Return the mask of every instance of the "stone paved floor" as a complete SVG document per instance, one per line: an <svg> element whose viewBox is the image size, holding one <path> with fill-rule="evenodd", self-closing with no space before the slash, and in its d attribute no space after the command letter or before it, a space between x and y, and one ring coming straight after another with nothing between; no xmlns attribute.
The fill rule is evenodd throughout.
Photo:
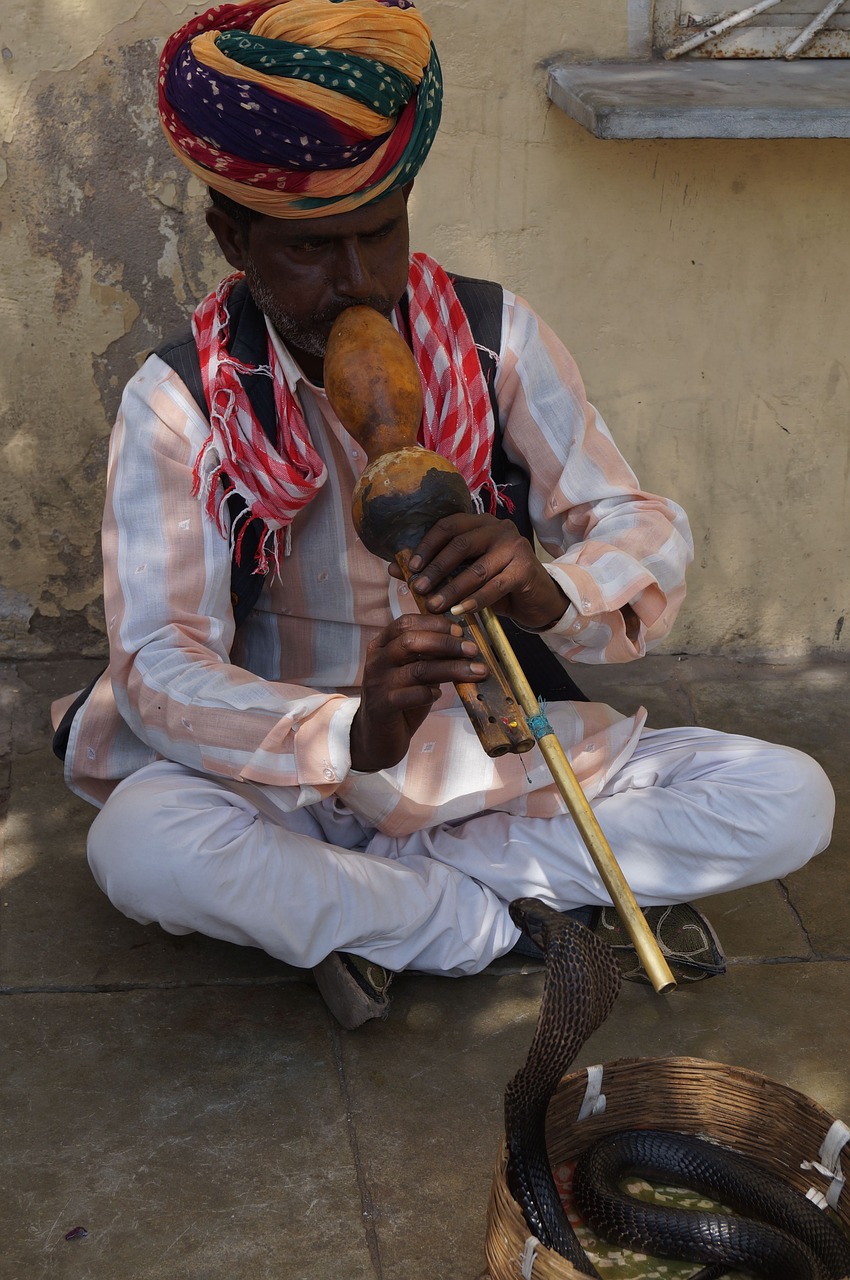
<svg viewBox="0 0 850 1280"><path fill-rule="evenodd" d="M504 961L477 978L453 981L410 975L397 979L391 1019L348 1034L335 1028L308 977L260 954L197 937L175 938L120 918L90 880L83 853L90 810L65 791L49 748L45 709L50 698L86 683L93 664L33 662L0 668L0 814L4 817L0 949L3 1090L0 1219L3 1280L266 1280L474 1280L482 1271L487 1194L501 1130L502 1091L529 1046L542 986L540 968ZM850 935L848 916L850 818L846 736L850 698L846 666L828 662L775 666L665 656L622 670L586 674L586 690L626 710L643 701L655 726L693 722L773 738L808 750L824 764L839 793L838 821L831 850L787 881L727 895L704 904L731 959L728 976L660 997L634 985L625 988L609 1020L585 1047L577 1065L623 1057L682 1053L752 1067L809 1095L850 1122ZM88 1235L68 1242L65 1234L80 1225Z"/></svg>

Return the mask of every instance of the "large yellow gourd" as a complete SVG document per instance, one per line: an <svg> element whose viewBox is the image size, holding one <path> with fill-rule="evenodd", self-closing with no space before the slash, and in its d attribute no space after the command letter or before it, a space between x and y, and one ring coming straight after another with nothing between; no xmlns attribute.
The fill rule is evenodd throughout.
<svg viewBox="0 0 850 1280"><path fill-rule="evenodd" d="M388 561L415 546L439 517L472 510L468 486L451 461L416 444L424 405L419 372L408 346L389 322L371 307L353 307L344 311L333 326L324 360L325 388L330 402L341 422L367 452L368 464L356 488L352 506L353 522L366 548Z"/></svg>

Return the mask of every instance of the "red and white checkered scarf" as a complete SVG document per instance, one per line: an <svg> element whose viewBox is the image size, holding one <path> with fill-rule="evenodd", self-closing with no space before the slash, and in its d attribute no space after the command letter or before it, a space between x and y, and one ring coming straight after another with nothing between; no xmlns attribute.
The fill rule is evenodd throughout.
<svg viewBox="0 0 850 1280"><path fill-rule="evenodd" d="M313 448L302 410L289 387L270 341L268 347L268 364L254 367L243 364L230 356L228 298L241 273L228 276L196 309L192 323L210 417L210 433L195 462L193 492L203 499L207 512L225 534L224 503L231 493L239 493L248 505L240 529L232 528L230 535L238 560L242 533L252 518L259 519L263 530L255 572L279 571L282 557L288 553L288 527L299 511L314 498L327 479L327 467ZM463 475L477 507L493 509L498 498L490 473L494 425L489 396L469 324L449 277L428 254L412 255L407 293L412 348L423 382L424 410L418 439L423 446L449 458ZM273 378L278 425L277 447L272 445L255 416L240 376L261 373Z"/></svg>

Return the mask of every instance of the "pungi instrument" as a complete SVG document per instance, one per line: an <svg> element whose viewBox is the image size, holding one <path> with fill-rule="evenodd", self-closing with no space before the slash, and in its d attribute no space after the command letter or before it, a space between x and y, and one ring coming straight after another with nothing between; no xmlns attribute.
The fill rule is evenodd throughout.
<svg viewBox="0 0 850 1280"><path fill-rule="evenodd" d="M465 480L449 460L416 444L423 408L420 374L409 348L390 323L373 308L354 306L343 311L333 325L324 360L325 392L342 425L365 449L368 462L354 493L352 513L355 526L366 548L387 561L396 561L408 582L410 555L431 526L444 516L473 510ZM486 752L491 756L529 751L536 740L569 811L657 993L675 988L674 977L631 891L562 748L544 715L496 616L487 607L478 614L452 618L477 645L490 673L482 682L455 686ZM412 592L423 614L429 612L424 602Z"/></svg>

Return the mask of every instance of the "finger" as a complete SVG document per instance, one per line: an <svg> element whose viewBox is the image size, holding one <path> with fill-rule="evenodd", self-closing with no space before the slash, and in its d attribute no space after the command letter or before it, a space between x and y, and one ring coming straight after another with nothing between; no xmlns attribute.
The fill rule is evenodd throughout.
<svg viewBox="0 0 850 1280"><path fill-rule="evenodd" d="M487 607L506 613L532 629L546 629L556 623L563 615L570 601L541 564L536 573L512 583L508 572L489 582L472 596L451 607L449 613L458 617L464 614L478 612ZM532 567L537 570L538 563Z"/></svg>
<svg viewBox="0 0 850 1280"><path fill-rule="evenodd" d="M423 656L440 658L445 657L478 656L478 651L467 631L459 623L444 616L415 614L406 616L404 623L399 619L399 626L393 639L386 647L396 661L402 663L408 661L413 657ZM442 623L439 627L428 626L433 620Z"/></svg>
<svg viewBox="0 0 850 1280"><path fill-rule="evenodd" d="M434 523L422 539L413 550L409 560L409 566L412 572L418 572L427 564L459 533L465 530L481 517L459 514L451 516L443 517Z"/></svg>
<svg viewBox="0 0 850 1280"><path fill-rule="evenodd" d="M420 661L458 661L481 658L476 643L469 636L465 636L458 623L453 623L449 631L408 630L398 635L394 641L385 647L383 655L385 660L396 666L403 666Z"/></svg>
<svg viewBox="0 0 850 1280"><path fill-rule="evenodd" d="M510 583L503 584L502 594L507 592L528 573L528 563L533 553L530 546L518 533L511 523L487 518L487 523L458 532L410 581L411 588L427 601L429 608L444 608L474 593L481 585L515 563L516 567Z"/></svg>
<svg viewBox="0 0 850 1280"><path fill-rule="evenodd" d="M474 611L486 605L494 604L520 589L527 576L524 565L513 556L510 547L495 548L487 557L470 565L435 593L443 598L443 612L450 611L456 606L463 606L462 612Z"/></svg>
<svg viewBox="0 0 850 1280"><path fill-rule="evenodd" d="M431 685L425 684L407 683L390 690L383 702L383 711L376 713L373 708L370 713L376 721L390 720L399 715L408 713L421 708L429 708L441 697L442 691L438 683Z"/></svg>
<svg viewBox="0 0 850 1280"><path fill-rule="evenodd" d="M457 623L440 616L429 614L412 613L403 615L395 619L370 641L367 652L376 652L393 644L400 636L430 632L448 634L458 637L463 634Z"/></svg>
<svg viewBox="0 0 850 1280"><path fill-rule="evenodd" d="M424 597L427 607L436 612L443 612L459 604L466 603L466 612L493 603L520 588L527 575L524 563L517 560L514 548L506 542L487 547L486 554L474 559L470 558L452 577L438 584L437 589Z"/></svg>
<svg viewBox="0 0 850 1280"><path fill-rule="evenodd" d="M432 527L413 551L409 563L411 572L425 576L432 585L465 562L483 555L493 543L520 536L511 522L483 514L467 515L460 514L443 518Z"/></svg>
<svg viewBox="0 0 850 1280"><path fill-rule="evenodd" d="M368 655L363 682L376 691L382 686L388 690L409 683L437 685L452 682L480 679L488 670L476 643L468 633L464 634L455 622L450 631L408 630L397 635L392 642Z"/></svg>
<svg viewBox="0 0 850 1280"><path fill-rule="evenodd" d="M401 677L408 684L419 686L438 686L451 683L460 684L469 682L476 683L487 677L490 668L481 661L455 660L445 659L439 662L422 658L398 669Z"/></svg>
<svg viewBox="0 0 850 1280"><path fill-rule="evenodd" d="M408 716L422 710L429 710L442 693L441 685L453 683L476 683L485 678L487 671L485 664L477 664L475 671L470 669L469 664L449 664L435 672L433 664L419 663L395 670L392 674L392 683L376 689L364 688L363 709L371 726L389 725L400 716Z"/></svg>
<svg viewBox="0 0 850 1280"><path fill-rule="evenodd" d="M421 556L422 566L411 579L413 589L424 595L466 564L485 556L499 537L498 531L487 529L463 530L434 550L427 560Z"/></svg>

